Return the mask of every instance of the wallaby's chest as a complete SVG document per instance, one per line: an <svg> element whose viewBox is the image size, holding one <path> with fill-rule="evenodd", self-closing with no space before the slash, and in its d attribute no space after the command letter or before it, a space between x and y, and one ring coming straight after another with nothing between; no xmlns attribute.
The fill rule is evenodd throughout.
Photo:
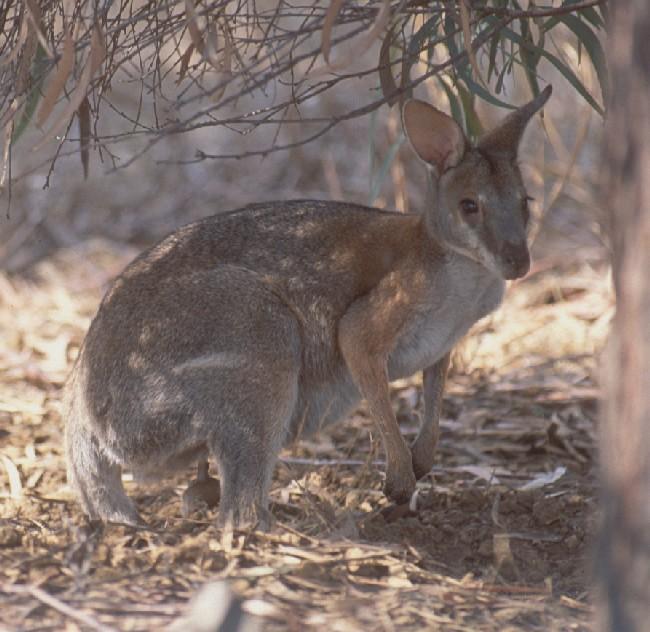
<svg viewBox="0 0 650 632"><path fill-rule="evenodd" d="M495 309L502 300L505 284L475 264L462 261L450 268L436 274L423 293L412 303L404 307L408 313L403 323L394 348L388 359L389 376L391 380L409 376L432 365L450 350L475 322ZM307 434L338 419L359 400L360 396L348 371L340 363L340 356L334 355L329 370L318 371L320 378L310 375L302 382L299 403L291 426L294 435Z"/></svg>
<svg viewBox="0 0 650 632"><path fill-rule="evenodd" d="M474 263L462 261L448 267L444 274L437 275L436 282L431 284L421 302L413 306L410 315L406 320L389 359L389 373L390 379L405 377L434 364L454 347L456 343L475 323L498 307L503 298L505 283Z"/></svg>

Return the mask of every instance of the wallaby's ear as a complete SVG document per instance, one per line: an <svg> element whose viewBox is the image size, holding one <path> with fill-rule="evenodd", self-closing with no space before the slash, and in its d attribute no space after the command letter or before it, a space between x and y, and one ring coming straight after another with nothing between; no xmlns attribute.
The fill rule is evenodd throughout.
<svg viewBox="0 0 650 632"><path fill-rule="evenodd" d="M418 157L426 163L434 167L438 175L457 165L464 156L467 144L465 136L461 128L451 117L422 101L411 99L404 104L402 111L402 118L404 131Z"/></svg>
<svg viewBox="0 0 650 632"><path fill-rule="evenodd" d="M499 126L481 138L478 144L478 148L490 154L496 154L509 156L515 158L517 154L518 147L524 131L532 116L542 108L551 96L552 86L548 85L536 98L511 113L503 120Z"/></svg>

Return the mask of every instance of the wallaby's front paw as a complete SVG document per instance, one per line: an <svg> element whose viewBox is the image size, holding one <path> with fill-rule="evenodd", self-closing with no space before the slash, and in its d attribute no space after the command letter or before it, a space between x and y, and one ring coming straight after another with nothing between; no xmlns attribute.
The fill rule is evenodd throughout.
<svg viewBox="0 0 650 632"><path fill-rule="evenodd" d="M386 476L386 481L384 487L384 492L387 497L398 505L408 503L415 490L416 480L413 472L409 471L396 475L391 472L387 471Z"/></svg>
<svg viewBox="0 0 650 632"><path fill-rule="evenodd" d="M419 480L428 474L431 470L435 462L435 455L433 450L429 449L423 448L416 442L412 447L412 464L413 470L416 480Z"/></svg>

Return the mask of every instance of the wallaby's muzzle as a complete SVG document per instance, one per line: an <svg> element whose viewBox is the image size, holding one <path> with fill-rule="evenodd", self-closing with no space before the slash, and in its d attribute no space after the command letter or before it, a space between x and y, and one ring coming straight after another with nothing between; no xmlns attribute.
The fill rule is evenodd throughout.
<svg viewBox="0 0 650 632"><path fill-rule="evenodd" d="M513 280L525 276L529 270L531 261L529 252L526 241L517 242L503 241L499 249L499 257L501 264L503 276L506 280Z"/></svg>

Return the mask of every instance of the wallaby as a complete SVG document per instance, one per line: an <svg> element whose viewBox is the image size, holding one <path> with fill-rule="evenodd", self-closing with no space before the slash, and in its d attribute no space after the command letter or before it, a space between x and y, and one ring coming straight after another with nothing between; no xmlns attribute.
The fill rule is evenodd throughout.
<svg viewBox="0 0 650 632"><path fill-rule="evenodd" d="M528 121L549 100L550 86L472 146L455 120L422 101L408 100L402 108L403 128L415 152L429 169L430 201L421 214L403 214L339 202L303 201L262 203L206 218L181 228L136 258L114 282L103 299L82 346L68 386L66 439L69 480L89 517L135 525L141 521L121 482L121 467L130 468L136 476L155 479L198 460L200 476L192 491L216 481L207 476L208 458L217 464L221 486L219 524L233 526L253 523L268 527L268 492L279 449L297 436L342 418L364 397L382 438L387 460L384 492L394 503L408 502L418 480L432 470L442 395L451 349L471 325L501 304L506 280L522 277L530 268L527 240L528 198L517 162L518 145ZM389 395L389 380L411 375L423 369L424 414L420 432L410 448L401 436Z"/></svg>

